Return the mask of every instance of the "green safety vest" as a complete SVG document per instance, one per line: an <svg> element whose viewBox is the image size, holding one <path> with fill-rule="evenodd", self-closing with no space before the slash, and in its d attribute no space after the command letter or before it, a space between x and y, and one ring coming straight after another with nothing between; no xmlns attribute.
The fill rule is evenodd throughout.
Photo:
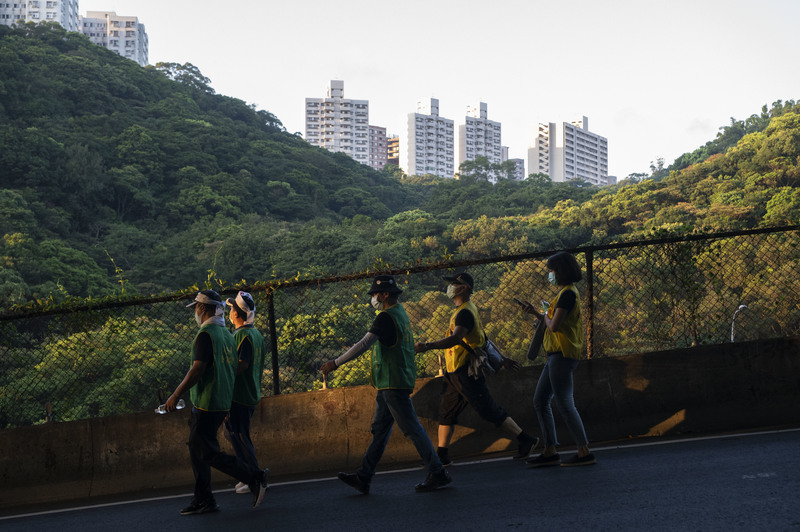
<svg viewBox="0 0 800 532"><path fill-rule="evenodd" d="M395 325L397 339L394 345L384 345L379 341L374 344L371 356L371 384L379 390L388 389L414 389L416 376L414 341L409 319L402 305L398 303L382 311L388 313Z"/></svg>
<svg viewBox="0 0 800 532"><path fill-rule="evenodd" d="M251 326L243 326L234 332L237 354L243 342L250 340L252 347L252 359L248 368L240 374L236 375L232 401L247 406L256 406L261 398L261 380L264 366L266 350L266 344L263 336L258 330Z"/></svg>
<svg viewBox="0 0 800 532"><path fill-rule="evenodd" d="M206 411L230 411L236 369L238 361L236 354L236 344L233 336L226 327L211 323L200 328L198 335L204 332L209 334L212 342L214 362L210 372L208 367L199 380L190 390L190 397L193 404L196 408Z"/></svg>

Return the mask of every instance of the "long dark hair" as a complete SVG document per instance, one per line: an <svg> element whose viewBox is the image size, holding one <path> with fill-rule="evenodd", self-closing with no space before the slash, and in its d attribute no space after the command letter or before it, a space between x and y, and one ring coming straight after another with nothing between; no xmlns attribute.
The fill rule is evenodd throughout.
<svg viewBox="0 0 800 532"><path fill-rule="evenodd" d="M571 284L582 280L582 272L575 257L571 254L567 252L559 252L547 258L546 267L555 273L556 283L563 286Z"/></svg>

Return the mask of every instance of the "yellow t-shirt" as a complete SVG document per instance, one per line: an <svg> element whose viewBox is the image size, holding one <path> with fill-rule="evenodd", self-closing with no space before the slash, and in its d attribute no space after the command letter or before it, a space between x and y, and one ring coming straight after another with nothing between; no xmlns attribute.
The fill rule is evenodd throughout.
<svg viewBox="0 0 800 532"><path fill-rule="evenodd" d="M571 284L562 289L550 303L548 310L548 315L551 319L556 311L558 300L565 291L571 291L575 293L575 305L560 324L559 331L553 332L546 328L542 345L545 352L561 352L565 358L569 358L579 360L582 355L584 339L583 323L581 318L580 299L577 289Z"/></svg>
<svg viewBox="0 0 800 532"><path fill-rule="evenodd" d="M455 324L456 317L460 311L466 309L473 315L475 325L471 331L467 334L463 340L473 349L485 346L486 339L478 313L478 309L471 301L467 301L455 309L450 319L448 336L452 335L456 325ZM455 371L468 363L469 359L469 352L462 345L457 345L453 347L445 350L446 369L448 373Z"/></svg>

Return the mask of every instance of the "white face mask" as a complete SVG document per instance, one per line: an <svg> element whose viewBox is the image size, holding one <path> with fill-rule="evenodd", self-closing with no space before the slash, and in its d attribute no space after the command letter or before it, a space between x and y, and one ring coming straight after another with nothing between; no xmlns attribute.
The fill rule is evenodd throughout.
<svg viewBox="0 0 800 532"><path fill-rule="evenodd" d="M382 310L383 306L383 303L378 300L378 298L377 294L373 294L371 300L371 304L375 310Z"/></svg>
<svg viewBox="0 0 800 532"><path fill-rule="evenodd" d="M550 283L551 284L555 286L557 283L555 273L552 271L550 271L548 275L548 279Z"/></svg>
<svg viewBox="0 0 800 532"><path fill-rule="evenodd" d="M451 299L455 298L456 292L456 286L452 284L449 284L447 288L446 293L447 297Z"/></svg>

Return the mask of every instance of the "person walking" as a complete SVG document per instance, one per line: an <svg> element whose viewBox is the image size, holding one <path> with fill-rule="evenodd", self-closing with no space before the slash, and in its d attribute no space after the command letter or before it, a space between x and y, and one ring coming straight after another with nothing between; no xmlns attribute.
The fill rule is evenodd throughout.
<svg viewBox="0 0 800 532"><path fill-rule="evenodd" d="M225 301L230 308L229 317L235 328L234 337L238 359L230 412L225 421L226 433L238 458L256 469L260 468L250 433L250 423L256 407L261 399L261 383L266 351L266 345L263 335L254 327L255 313L255 303L250 293L239 291L235 298L230 298ZM237 494L251 493L247 483L240 482L234 487Z"/></svg>
<svg viewBox="0 0 800 532"><path fill-rule="evenodd" d="M425 481L415 486L417 493L434 490L451 482L451 478L439 459L427 434L419 421L411 400L411 394L415 386L416 368L413 336L410 323L404 308L398 301L398 297L402 292L392 275L378 275L374 279L368 294L371 295L371 304L379 312L366 335L342 355L322 365L321 372L325 375L359 356L371 347L371 383L377 390L374 416L371 427L372 439L363 457L361 465L355 473L339 473L337 478L365 495L369 493L372 478L387 445L394 423L398 425L405 436L412 441L428 471Z"/></svg>
<svg viewBox="0 0 800 532"><path fill-rule="evenodd" d="M189 449L191 462L195 478L194 495L189 505L180 511L181 515L203 514L219 510L211 489L211 467L247 484L253 496L253 507L259 506L263 500L267 485L268 472L259 470L234 456L221 452L217 438L217 432L231 406L236 364L234 336L225 328L224 315L224 303L217 292L203 289L187 307L194 307L196 321L200 328L194 340L191 366L185 377L165 403L165 407L168 412L174 411L179 398L188 390L193 404L190 420Z"/></svg>
<svg viewBox="0 0 800 532"><path fill-rule="evenodd" d="M574 284L582 279L580 267L572 253L560 252L549 257L546 263L549 282L558 288L558 292L544 312L540 312L528 301L523 302L522 310L543 321L546 327L542 344L547 357L534 394L534 405L544 440L544 449L541 454L528 460L527 463L535 467L556 466L579 466L596 464L595 456L590 452L582 420L575 406L573 394L573 374L582 355L584 337L579 294ZM563 462L557 451L558 441L551 404L554 396L557 400L558 408L577 447L577 454Z"/></svg>
<svg viewBox="0 0 800 532"><path fill-rule="evenodd" d="M459 414L470 404L482 418L504 429L516 438L519 447L512 459L521 460L529 456L532 448L538 443L538 439L525 432L493 398L490 393L483 375L469 376L470 351L484 347L486 338L477 307L471 302L470 297L474 289L474 280L468 272L460 272L453 276L443 276L444 281L448 281L447 294L456 307L451 316L447 337L433 342L420 342L415 345L415 350L419 353L434 349L445 349L446 370L444 377L440 404L437 454L444 465L453 463L449 455L449 447ZM504 367L518 370L520 365L511 359L504 357Z"/></svg>

